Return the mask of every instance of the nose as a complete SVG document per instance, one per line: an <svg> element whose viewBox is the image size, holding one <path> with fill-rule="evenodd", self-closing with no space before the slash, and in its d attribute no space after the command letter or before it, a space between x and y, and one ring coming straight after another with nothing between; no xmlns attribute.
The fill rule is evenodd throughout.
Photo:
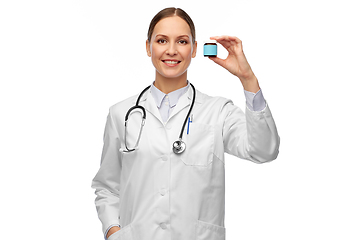
<svg viewBox="0 0 360 240"><path fill-rule="evenodd" d="M167 46L169 46L166 53L171 56L176 55L177 53L176 45L175 43L171 43Z"/></svg>

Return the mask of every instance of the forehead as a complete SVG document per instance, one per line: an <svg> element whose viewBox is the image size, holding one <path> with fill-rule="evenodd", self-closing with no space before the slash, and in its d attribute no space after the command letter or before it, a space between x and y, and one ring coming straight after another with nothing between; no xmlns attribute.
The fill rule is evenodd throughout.
<svg viewBox="0 0 360 240"><path fill-rule="evenodd" d="M152 35L156 36L158 34L162 34L170 36L189 35L187 36L191 37L191 31L189 26L186 21L181 18L177 16L172 16L174 17L168 17L161 20L156 24L154 30L154 34Z"/></svg>

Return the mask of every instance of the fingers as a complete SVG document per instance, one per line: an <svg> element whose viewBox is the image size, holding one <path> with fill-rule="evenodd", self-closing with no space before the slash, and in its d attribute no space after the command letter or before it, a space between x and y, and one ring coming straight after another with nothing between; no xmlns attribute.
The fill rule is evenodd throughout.
<svg viewBox="0 0 360 240"><path fill-rule="evenodd" d="M242 41L238 38L234 36L230 36L225 35L221 36L216 36L210 37L210 39L215 40L223 46L230 52L234 53L235 52L235 48L239 48L242 49Z"/></svg>
<svg viewBox="0 0 360 240"><path fill-rule="evenodd" d="M233 45L241 44L243 42L240 39L234 36L230 36L224 35L222 36L216 36L210 37L210 39L215 40L220 43L223 43Z"/></svg>
<svg viewBox="0 0 360 240"><path fill-rule="evenodd" d="M210 37L210 39L218 41L224 41L222 40L229 41L234 41L238 43L241 43L241 40L238 38L234 36L230 36L224 35L222 36L214 36Z"/></svg>
<svg viewBox="0 0 360 240"><path fill-rule="evenodd" d="M226 36L217 36L213 37L210 37L211 40L215 40L222 45L227 49L231 47L232 45L230 41L228 40L226 40Z"/></svg>
<svg viewBox="0 0 360 240"><path fill-rule="evenodd" d="M216 63L223 67L225 67L225 60L217 57L207 57Z"/></svg>

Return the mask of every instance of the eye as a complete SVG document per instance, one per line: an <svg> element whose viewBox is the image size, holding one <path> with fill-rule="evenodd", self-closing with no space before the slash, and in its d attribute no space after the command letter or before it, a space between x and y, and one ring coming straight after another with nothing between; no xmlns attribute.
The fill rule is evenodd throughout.
<svg viewBox="0 0 360 240"><path fill-rule="evenodd" d="M185 40L179 40L179 43L183 45L187 44L188 42Z"/></svg>
<svg viewBox="0 0 360 240"><path fill-rule="evenodd" d="M166 40L164 39L160 39L156 41L161 44L167 43L166 42Z"/></svg>

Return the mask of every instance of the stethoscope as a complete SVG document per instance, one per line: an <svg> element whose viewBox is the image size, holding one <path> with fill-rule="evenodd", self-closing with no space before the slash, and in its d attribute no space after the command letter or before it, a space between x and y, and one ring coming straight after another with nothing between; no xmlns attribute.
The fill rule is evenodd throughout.
<svg viewBox="0 0 360 240"><path fill-rule="evenodd" d="M125 136L124 138L126 150L122 150L122 152L131 152L137 149L138 149L139 140L140 140L143 127L145 123L146 117L146 112L144 107L139 105L139 102L143 94L149 89L151 85L147 87L142 91L137 99L135 106L131 107L127 112L125 118ZM140 129L139 135L134 148L128 148L126 139L127 133L127 124L128 118L130 114L134 109L140 109L142 112L142 121ZM185 126L189 117L195 102L196 93L195 91L195 87L190 83L191 86L193 90L193 94L192 103L189 110L182 127L179 137L179 139L174 142L173 145L173 152L176 154L180 154L185 151L186 145L182 138Z"/></svg>

